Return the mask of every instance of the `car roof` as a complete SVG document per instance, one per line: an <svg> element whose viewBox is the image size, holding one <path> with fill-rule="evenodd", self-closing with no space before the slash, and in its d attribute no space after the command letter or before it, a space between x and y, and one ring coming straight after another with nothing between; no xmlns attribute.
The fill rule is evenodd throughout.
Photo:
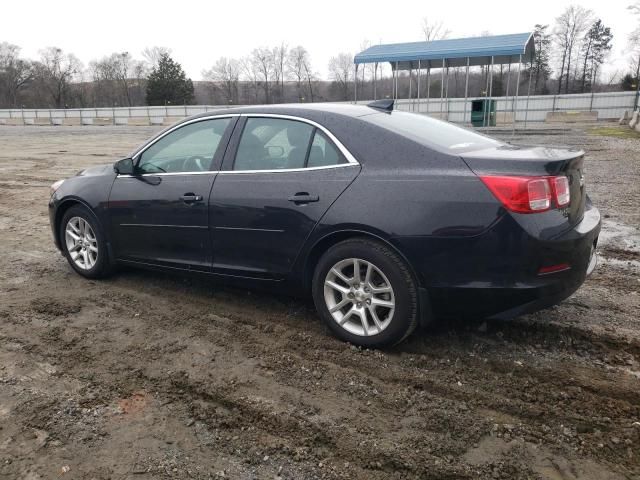
<svg viewBox="0 0 640 480"><path fill-rule="evenodd" d="M377 113L380 111L364 105L343 104L335 103L308 103L306 104L277 104L253 106L245 106L215 109L189 117L184 120L189 120L216 115L241 114L274 114L291 115L303 117L317 117L317 115L325 113L355 118Z"/></svg>

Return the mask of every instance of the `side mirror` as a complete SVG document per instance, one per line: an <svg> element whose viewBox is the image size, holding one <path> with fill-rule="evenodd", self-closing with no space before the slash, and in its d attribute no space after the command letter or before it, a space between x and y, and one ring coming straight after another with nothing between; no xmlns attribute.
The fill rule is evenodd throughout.
<svg viewBox="0 0 640 480"><path fill-rule="evenodd" d="M134 171L134 164L133 159L129 158L125 158L118 161L114 164L114 170L117 174L124 175L133 175Z"/></svg>

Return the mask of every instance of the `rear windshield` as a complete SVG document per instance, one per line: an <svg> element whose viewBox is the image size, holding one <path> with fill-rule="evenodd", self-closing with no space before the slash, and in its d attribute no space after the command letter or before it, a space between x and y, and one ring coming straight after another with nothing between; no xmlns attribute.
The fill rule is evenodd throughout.
<svg viewBox="0 0 640 480"><path fill-rule="evenodd" d="M382 113L364 116L359 118L415 141L438 150L453 154L503 146L504 144L499 141L447 122L435 119L425 115L396 111L389 113Z"/></svg>

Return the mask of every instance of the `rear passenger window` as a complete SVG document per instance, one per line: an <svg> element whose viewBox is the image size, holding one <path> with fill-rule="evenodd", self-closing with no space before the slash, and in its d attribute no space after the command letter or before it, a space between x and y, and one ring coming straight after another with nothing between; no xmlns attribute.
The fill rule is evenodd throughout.
<svg viewBox="0 0 640 480"><path fill-rule="evenodd" d="M314 126L299 121L271 118L255 118L247 119L238 148L234 164L234 170L268 170L304 168Z"/></svg>
<svg viewBox="0 0 640 480"><path fill-rule="evenodd" d="M337 165L346 162L333 143L320 130L316 130L309 154L307 167L315 167Z"/></svg>
<svg viewBox="0 0 640 480"><path fill-rule="evenodd" d="M247 119L238 147L233 169L237 171L295 169L329 166L347 163L345 158L323 132L311 125L300 121L285 119L262 117L252 117Z"/></svg>

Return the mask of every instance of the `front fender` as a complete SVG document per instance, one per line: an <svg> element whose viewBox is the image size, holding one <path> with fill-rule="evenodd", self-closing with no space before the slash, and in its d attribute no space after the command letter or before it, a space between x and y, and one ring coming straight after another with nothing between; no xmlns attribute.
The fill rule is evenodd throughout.
<svg viewBox="0 0 640 480"><path fill-rule="evenodd" d="M112 175L76 176L65 180L50 198L48 206L50 223L56 246L61 251L59 235L59 224L63 214L69 207L75 204L83 205L93 214L100 226L109 243L108 218L108 201L111 188L115 179L115 174Z"/></svg>

